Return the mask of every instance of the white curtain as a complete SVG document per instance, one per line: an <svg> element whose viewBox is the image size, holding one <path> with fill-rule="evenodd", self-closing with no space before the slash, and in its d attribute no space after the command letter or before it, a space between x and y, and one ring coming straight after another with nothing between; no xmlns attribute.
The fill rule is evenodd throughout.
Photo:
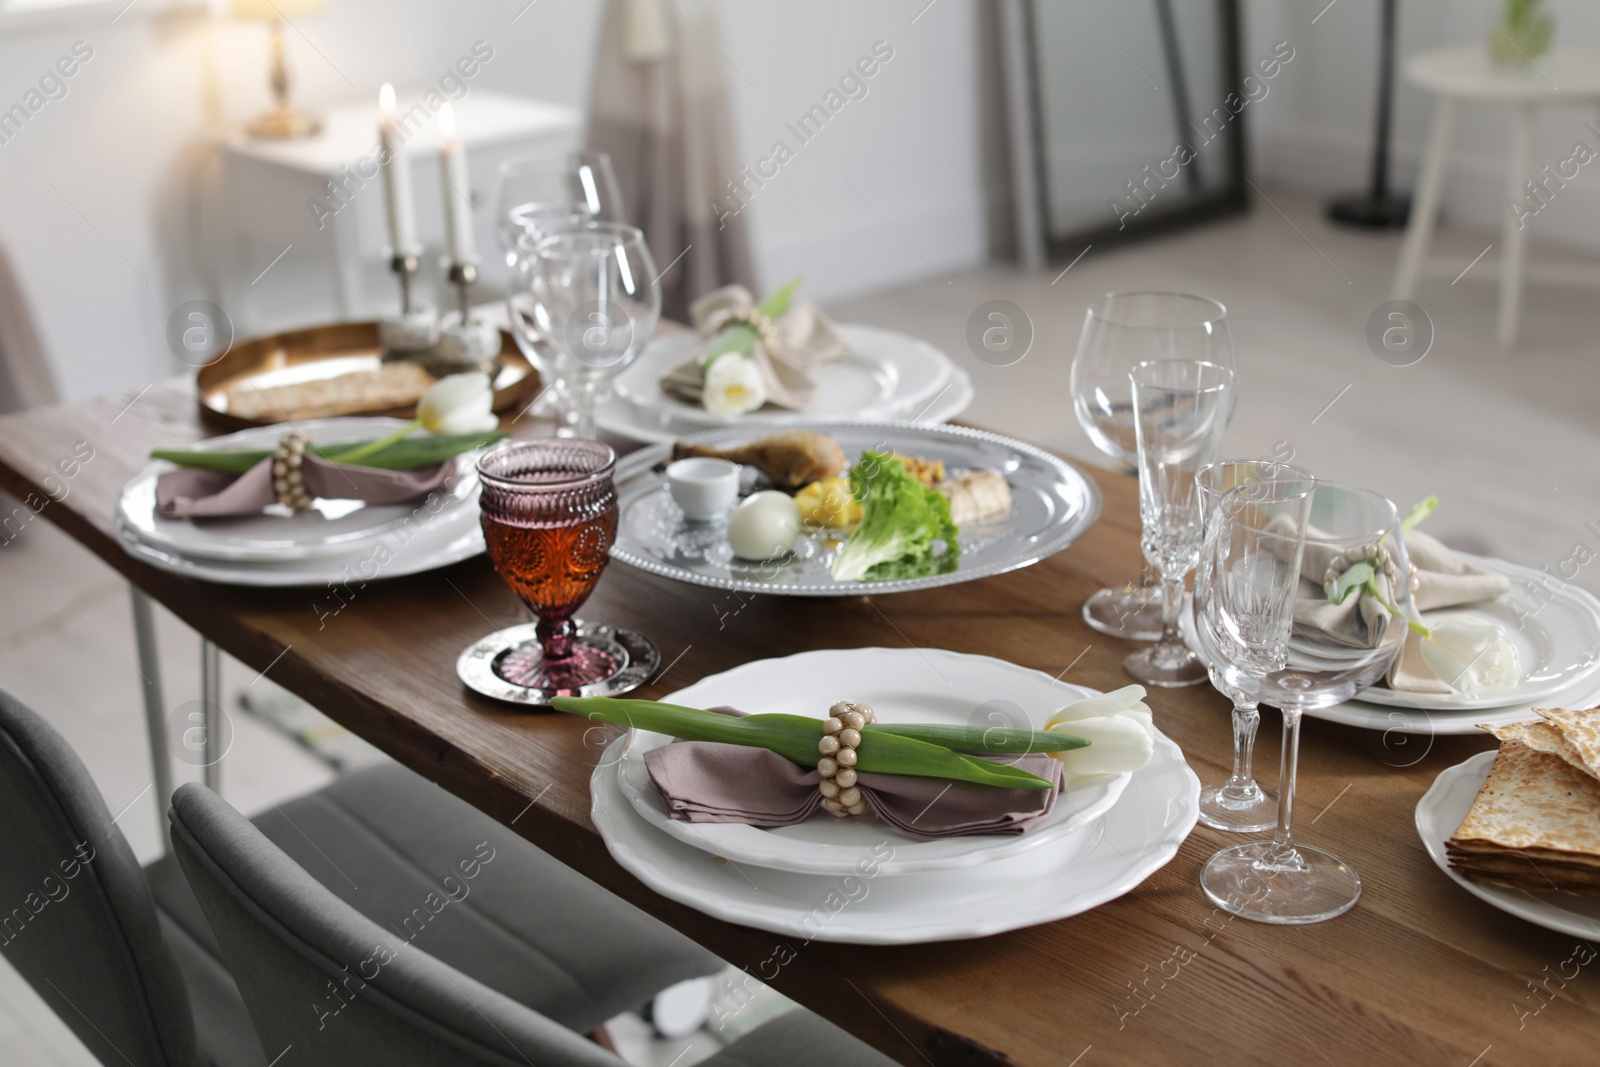
<svg viewBox="0 0 1600 1067"><path fill-rule="evenodd" d="M0 245L0 414L52 403L57 399L56 387L27 302L7 251Z"/></svg>
<svg viewBox="0 0 1600 1067"><path fill-rule="evenodd" d="M713 5L689 0L608 0L600 35L587 138L590 148L610 153L630 219L644 231L659 270L683 256L662 278L663 314L686 322L692 300L722 285L737 281L758 293L745 219L713 207L725 181L737 178L741 162L734 136L727 86L727 71Z"/></svg>

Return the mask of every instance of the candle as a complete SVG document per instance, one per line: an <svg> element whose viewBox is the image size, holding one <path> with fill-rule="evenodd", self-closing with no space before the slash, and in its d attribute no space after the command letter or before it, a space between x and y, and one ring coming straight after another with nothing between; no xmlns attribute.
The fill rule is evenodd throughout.
<svg viewBox="0 0 1600 1067"><path fill-rule="evenodd" d="M394 255L407 255L416 248L411 176L396 116L396 98L393 85L386 83L380 88L379 103L382 114L379 129L383 152L382 168L386 198L388 232Z"/></svg>
<svg viewBox="0 0 1600 1067"><path fill-rule="evenodd" d="M440 129L444 139L439 148L440 171L448 252L452 263L465 264L474 262L473 224L465 146L457 135L453 109L447 101L439 113Z"/></svg>

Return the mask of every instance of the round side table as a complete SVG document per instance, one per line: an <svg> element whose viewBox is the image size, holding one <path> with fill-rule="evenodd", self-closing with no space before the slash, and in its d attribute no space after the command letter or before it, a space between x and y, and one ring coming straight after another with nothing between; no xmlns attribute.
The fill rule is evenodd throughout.
<svg viewBox="0 0 1600 1067"><path fill-rule="evenodd" d="M1506 66L1492 62L1484 45L1426 51L1410 58L1404 71L1410 81L1439 95L1439 102L1419 180L1416 202L1402 246L1392 294L1395 299L1412 299L1428 258L1456 115L1461 102L1510 103L1516 110L1508 168L1508 201L1500 266L1499 341L1504 348L1513 347L1517 333L1524 273L1561 284L1600 285L1600 272L1571 267L1526 271L1526 220L1511 205L1528 202L1533 193L1529 187L1542 172L1533 159L1533 139L1540 107L1549 105L1600 104L1600 50L1562 49L1540 58L1536 65ZM1548 197L1573 178L1556 176L1539 187ZM1600 153L1599 127L1590 145ZM1550 160L1551 174L1561 160Z"/></svg>

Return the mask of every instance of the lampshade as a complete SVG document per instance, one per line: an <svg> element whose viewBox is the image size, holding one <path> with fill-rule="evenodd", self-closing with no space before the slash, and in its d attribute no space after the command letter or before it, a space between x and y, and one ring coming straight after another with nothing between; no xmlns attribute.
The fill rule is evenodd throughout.
<svg viewBox="0 0 1600 1067"><path fill-rule="evenodd" d="M313 13L325 6L324 0L230 0L228 7L230 16L241 19L254 19L269 20L281 18L289 18Z"/></svg>

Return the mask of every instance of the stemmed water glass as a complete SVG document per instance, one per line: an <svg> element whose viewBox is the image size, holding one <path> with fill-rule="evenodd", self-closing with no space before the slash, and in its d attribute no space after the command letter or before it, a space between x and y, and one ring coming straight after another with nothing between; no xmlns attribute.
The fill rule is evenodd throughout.
<svg viewBox="0 0 1600 1067"><path fill-rule="evenodd" d="M1207 679L1207 668L1185 645L1178 629L1186 576L1200 560L1203 516L1195 474L1216 458L1232 408L1234 374L1230 369L1211 362L1192 360L1160 360L1137 365L1130 374L1140 491L1141 545L1145 559L1160 576L1162 584L1162 632L1155 645L1125 657L1124 668L1130 676L1151 686L1176 687L1200 684Z"/></svg>
<svg viewBox="0 0 1600 1067"><path fill-rule="evenodd" d="M554 378L572 384L577 437L595 437L595 410L602 387L638 358L653 336L662 309L659 276L642 232L634 227L610 222L591 222L545 236L537 241L530 258L538 321L555 354Z"/></svg>
<svg viewBox="0 0 1600 1067"><path fill-rule="evenodd" d="M1235 356L1223 305L1214 300L1186 294L1159 292L1107 293L1090 302L1071 371L1071 394L1075 415L1092 442L1103 452L1131 468L1136 465L1136 439L1129 372L1140 363L1158 360L1198 359L1236 371ZM1147 566L1143 579L1094 593L1083 605L1084 620L1096 630L1131 640L1155 640L1161 633L1159 581Z"/></svg>
<svg viewBox="0 0 1600 1067"><path fill-rule="evenodd" d="M1218 572L1213 568L1219 547L1212 524L1220 504L1236 487L1249 486L1249 492L1230 499L1233 507L1246 503L1285 508L1307 500L1316 480L1307 472L1290 464L1266 460L1222 460L1203 467L1195 476L1207 535L1194 583L1195 635L1207 662L1212 686L1232 701L1233 764L1231 776L1221 784L1201 791L1199 821L1212 828L1234 832L1258 832L1274 826L1277 796L1255 782L1252 765L1253 749L1260 721L1256 694L1260 677L1283 666L1280 647L1277 658L1259 658L1250 662L1257 670L1242 675L1219 654L1218 646L1226 637L1225 617L1208 611L1227 602L1218 598L1212 586Z"/></svg>
<svg viewBox="0 0 1600 1067"><path fill-rule="evenodd" d="M510 273L507 291L507 310L512 334L518 347L540 375L544 386L528 414L554 416L558 434L572 435L577 415L568 383L556 375L556 357L549 338L539 323L535 283L534 253L539 240L554 233L581 226L592 219L581 204L562 202L530 202L513 205L506 215L513 229L512 247L506 255Z"/></svg>
<svg viewBox="0 0 1600 1067"><path fill-rule="evenodd" d="M1392 501L1368 490L1319 481L1310 494L1308 516L1296 531L1289 519L1249 523L1263 532L1234 538L1249 550L1283 553L1292 543L1302 545L1297 583L1289 583L1287 619L1279 625L1287 636L1287 665L1262 678L1257 699L1283 711L1283 734L1278 821L1273 839L1232 846L1213 855L1200 878L1205 892L1219 907L1247 918L1274 923L1311 923L1341 915L1358 901L1361 889L1359 876L1339 856L1296 842L1292 833L1300 726L1304 712L1342 703L1382 677L1403 647L1411 616L1410 570L1397 511ZM1248 646L1277 636L1259 629L1241 641L1226 643L1219 649L1225 659L1250 654ZM1344 591L1339 577L1362 564L1370 581ZM1233 522L1231 514L1219 511L1216 523ZM1219 552L1212 565L1220 569L1227 565ZM1213 579L1212 588L1228 589L1228 584ZM1298 558L1291 546L1284 559Z"/></svg>
<svg viewBox="0 0 1600 1067"><path fill-rule="evenodd" d="M555 438L503 442L486 452L478 462L481 520L488 554L499 575L537 619L532 641L517 640L524 626L501 632L503 648L496 649L488 666L497 677L519 688L518 698L544 703L556 695L613 695L638 686L660 658L652 642L637 632L575 620L575 613L590 596L608 561L620 514L612 475L616 457L611 447L596 441Z"/></svg>

